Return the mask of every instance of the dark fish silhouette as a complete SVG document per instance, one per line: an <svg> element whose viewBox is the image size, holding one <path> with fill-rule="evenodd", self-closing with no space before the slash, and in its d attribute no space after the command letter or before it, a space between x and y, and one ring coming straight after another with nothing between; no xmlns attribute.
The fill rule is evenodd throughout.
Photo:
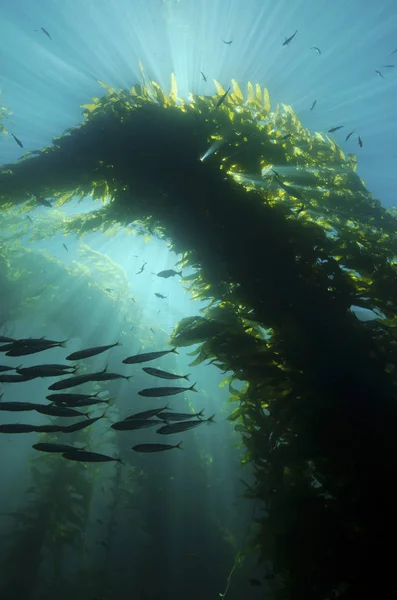
<svg viewBox="0 0 397 600"><path fill-rule="evenodd" d="M22 148L23 148L23 145L21 141L11 132L10 133L18 145Z"/></svg>
<svg viewBox="0 0 397 600"><path fill-rule="evenodd" d="M141 274L144 270L147 263L147 262L144 261L142 266L140 270L136 273L136 275L139 274Z"/></svg>
<svg viewBox="0 0 397 600"><path fill-rule="evenodd" d="M51 41L52 39L50 35L47 30L43 27L40 27L41 30Z"/></svg>
<svg viewBox="0 0 397 600"><path fill-rule="evenodd" d="M229 93L230 89L231 89L230 86L229 87L226 91L221 97L218 101L216 105L216 108L219 108L224 102L228 93Z"/></svg>
<svg viewBox="0 0 397 600"><path fill-rule="evenodd" d="M155 444L157 443L149 444L138 444L131 448L133 450L137 452L148 453L156 452L160 452L168 450L175 448L182 449L181 447L182 441L175 445L163 444Z"/></svg>
<svg viewBox="0 0 397 600"><path fill-rule="evenodd" d="M381 65L381 68L393 68L396 66L393 64L389 64L385 65Z"/></svg>
<svg viewBox="0 0 397 600"><path fill-rule="evenodd" d="M176 379L184 379L189 380L189 375L178 375L164 371L163 371L159 369L148 367L143 368L143 370L147 373L154 376L159 378L171 380Z"/></svg>
<svg viewBox="0 0 397 600"><path fill-rule="evenodd" d="M44 452L53 453L64 453L70 451L77 452L79 449L72 446L68 445L53 443L49 443L41 442L43 443L38 443L31 446L36 450Z"/></svg>
<svg viewBox="0 0 397 600"><path fill-rule="evenodd" d="M65 243L63 243L63 246L68 253L68 249Z"/></svg>
<svg viewBox="0 0 397 600"><path fill-rule="evenodd" d="M52 206L50 202L41 196L35 196L36 199L38 203L44 206L49 207L51 208Z"/></svg>
<svg viewBox="0 0 397 600"><path fill-rule="evenodd" d="M207 78L203 72L201 70L200 72L204 81L207 82Z"/></svg>
<svg viewBox="0 0 397 600"><path fill-rule="evenodd" d="M143 353L131 356L126 358L122 362L126 364L133 364L145 362L153 360L161 357L167 354L172 353L178 354L176 348L172 348L171 350L154 352Z"/></svg>
<svg viewBox="0 0 397 600"><path fill-rule="evenodd" d="M196 382L191 386L186 388L174 387L168 387L150 388L144 389L139 391L138 394L145 397L161 397L166 396L173 395L187 391L193 391L198 392L195 388Z"/></svg>
<svg viewBox="0 0 397 600"><path fill-rule="evenodd" d="M348 140L354 132L354 130L353 130L346 136L345 141L349 141Z"/></svg>
<svg viewBox="0 0 397 600"><path fill-rule="evenodd" d="M68 360L79 360L91 357L97 355L110 349L116 346L122 345L118 342L113 344L95 347L90 348L83 350L74 352L65 358Z"/></svg>
<svg viewBox="0 0 397 600"><path fill-rule="evenodd" d="M317 47L312 47L309 49L315 49L313 50L317 51L318 54L321 55L321 50Z"/></svg>
<svg viewBox="0 0 397 600"><path fill-rule="evenodd" d="M145 411L131 415L131 416L126 418L125 420L136 420L134 419L142 420L146 420L151 418L152 417L157 415L163 411L169 408L168 405L166 406L161 408L148 410L149 411Z"/></svg>
<svg viewBox="0 0 397 600"><path fill-rule="evenodd" d="M286 38L282 45L285 46L289 44L294 38L297 33L298 30L296 30L294 34L288 38Z"/></svg>
<svg viewBox="0 0 397 600"><path fill-rule="evenodd" d="M330 128L328 131L330 133L334 132L344 127L343 125L339 126L338 126Z"/></svg>
<svg viewBox="0 0 397 600"><path fill-rule="evenodd" d="M129 419L111 424L111 428L118 431L129 431L146 428L154 426L157 426L162 422L158 420L142 419Z"/></svg>
<svg viewBox="0 0 397 600"><path fill-rule="evenodd" d="M223 43L228 45L232 44L233 40L227 41L226 41L222 39Z"/></svg>
<svg viewBox="0 0 397 600"><path fill-rule="evenodd" d="M195 421L187 421L179 422L172 424L168 424L161 427L160 429L156 430L156 433L167 435L175 433L179 433L196 427L204 423L214 423L214 414L210 418L206 419L202 419Z"/></svg>
<svg viewBox="0 0 397 600"><path fill-rule="evenodd" d="M84 450L75 450L69 450L61 455L66 459L83 462L110 462L114 461L122 463L122 459L111 457L106 455L93 452L89 452Z"/></svg>
<svg viewBox="0 0 397 600"><path fill-rule="evenodd" d="M167 299L167 297L166 296L159 293L155 293L155 296L161 299Z"/></svg>
<svg viewBox="0 0 397 600"><path fill-rule="evenodd" d="M158 277L167 278L177 275L183 276L182 275L182 271L180 272L178 272L172 269L170 269L161 271L157 274Z"/></svg>
<svg viewBox="0 0 397 600"><path fill-rule="evenodd" d="M360 147L363 147L363 143L360 136L358 136L358 143Z"/></svg>
<svg viewBox="0 0 397 600"><path fill-rule="evenodd" d="M381 78L385 79L384 75L378 70L375 70L376 74L378 74Z"/></svg>
<svg viewBox="0 0 397 600"><path fill-rule="evenodd" d="M32 218L28 215L26 215L26 217L32 224L33 222Z"/></svg>
<svg viewBox="0 0 397 600"><path fill-rule="evenodd" d="M312 111L316 105L317 101L315 100L312 105L310 109L310 111Z"/></svg>

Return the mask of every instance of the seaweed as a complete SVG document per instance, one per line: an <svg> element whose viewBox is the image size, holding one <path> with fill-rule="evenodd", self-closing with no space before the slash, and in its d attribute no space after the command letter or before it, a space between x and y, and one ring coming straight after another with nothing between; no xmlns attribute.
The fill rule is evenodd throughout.
<svg viewBox="0 0 397 600"><path fill-rule="evenodd" d="M346 156L331 137L305 130L290 106L282 105L271 110L269 93L249 83L246 97L235 82L221 106L218 101L225 91L218 83L216 97L191 95L188 100L179 99L174 76L169 95L155 82L145 81L130 90L115 90L103 84L108 93L84 107L85 122L64 133L39 154L0 169L0 210L33 208L35 195L54 198L57 205L88 195L104 204L99 210L61 220L58 230L79 235L92 231L112 231L131 226L168 240L173 251L183 253L181 268L193 268L194 274L184 278L195 298L209 302L202 315L181 322L171 338L175 345L201 344L195 364L208 359L230 372L231 399L240 403L231 416L247 449L243 460L254 465L256 480L246 496L265 504L253 544L267 573L268 565L284 585L273 592L276 599L299 600L352 599L378 595L380 572L385 595L395 594L393 558L389 550L395 538L393 499L386 486L393 478L397 451L394 425L396 418L396 360L397 244L395 215L371 195L356 172L357 162L353 155ZM361 323L350 309L353 305L383 312L384 317L373 324ZM241 391L232 383L243 381Z"/></svg>

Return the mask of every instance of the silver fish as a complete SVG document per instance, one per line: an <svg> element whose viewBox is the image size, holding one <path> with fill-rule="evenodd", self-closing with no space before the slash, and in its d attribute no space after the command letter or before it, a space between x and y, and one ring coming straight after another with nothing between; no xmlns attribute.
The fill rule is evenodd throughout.
<svg viewBox="0 0 397 600"><path fill-rule="evenodd" d="M144 420L150 419L150 417L157 415L168 408L168 404L167 406L161 408L149 410L134 414L126 418L125 420L137 419Z"/></svg>
<svg viewBox="0 0 397 600"><path fill-rule="evenodd" d="M147 453L160 452L176 448L181 449L182 441L175 445L161 444L152 443L154 444L138 444L131 448L133 450L137 452Z"/></svg>
<svg viewBox="0 0 397 600"><path fill-rule="evenodd" d="M79 449L72 446L68 445L53 443L41 443L37 443L32 446L35 450L51 453L62 453L70 451L78 451Z"/></svg>
<svg viewBox="0 0 397 600"><path fill-rule="evenodd" d="M164 371L163 371L159 369L148 367L144 367L143 370L144 371L149 374L159 378L171 380L178 379L184 379L189 380L189 378L190 374L184 375L178 375Z"/></svg>
<svg viewBox="0 0 397 600"><path fill-rule="evenodd" d="M90 348L83 350L74 352L65 358L68 360L79 360L91 357L99 354L116 346L122 345L118 342L113 344L95 347Z"/></svg>
<svg viewBox="0 0 397 600"><path fill-rule="evenodd" d="M214 414L210 418L206 419L202 419L195 421L187 421L179 422L169 425L162 426L160 429L156 430L156 433L163 434L168 434L179 433L193 428L204 423L214 423Z"/></svg>
<svg viewBox="0 0 397 600"><path fill-rule="evenodd" d="M123 421L114 423L111 427L116 430L121 431L128 431L138 429L146 428L154 426L158 426L161 421L157 420L128 419Z"/></svg>
<svg viewBox="0 0 397 600"><path fill-rule="evenodd" d="M150 388L144 389L139 391L138 394L142 396L149 397L159 397L173 395L183 392L191 390L197 392L195 388L196 382L192 386L183 388L179 387L170 387Z"/></svg>
<svg viewBox="0 0 397 600"><path fill-rule="evenodd" d="M121 463L123 462L120 458L116 458L101 454L93 452L89 452L84 450L70 450L62 454L65 459L84 462L108 462L115 461Z"/></svg>
<svg viewBox="0 0 397 600"><path fill-rule="evenodd" d="M179 421L188 420L193 418L197 418L199 419L204 416L204 409L197 413L180 413L166 412L162 412L158 417L162 419L167 422L172 421Z"/></svg>
<svg viewBox="0 0 397 600"><path fill-rule="evenodd" d="M126 358L122 362L126 364L132 364L145 362L153 360L161 357L169 353L173 353L178 354L176 348L172 348L171 350L155 352L143 353L131 356Z"/></svg>

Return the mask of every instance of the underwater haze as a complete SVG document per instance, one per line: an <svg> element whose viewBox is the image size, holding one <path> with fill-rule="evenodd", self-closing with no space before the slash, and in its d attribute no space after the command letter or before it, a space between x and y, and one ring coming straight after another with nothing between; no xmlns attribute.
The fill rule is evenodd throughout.
<svg viewBox="0 0 397 600"><path fill-rule="evenodd" d="M106 96L153 81L155 93L172 95L173 81L177 81L179 105L214 97L208 115L222 115L229 96L239 97L232 79L245 90L250 81L267 88L273 105L288 105L308 136L317 135L357 163L356 173L376 202L389 210L396 206L397 172L397 3L393 0L366 2L359 0L72 0L0 1L0 198L6 209L0 216L0 600L186 600L277 598L283 583L271 573L272 565L258 561L258 525L267 508L252 492L257 465L244 444L244 422L237 413L248 381L238 367L239 345L232 346L233 368L197 333L209 309L230 308L227 276L206 287L204 253L193 241L208 236L200 221L193 223L191 238L183 230L184 208L172 212L165 203L176 189L161 159L175 167L187 204L196 184L185 165L177 171L186 138L177 130L143 173L152 184L146 198L138 184L134 192L142 208L160 196L167 226L179 236L175 243L156 220L148 222L140 215L105 212L119 191L98 177L98 193L87 193L85 176L76 181L66 173L55 195L61 158L56 158L43 185L39 180L41 166L31 169L32 193L24 191L24 164L47 155L62 135L65 144L96 109ZM236 181L265 182L292 197L304 206L304 186L295 191L286 183L293 170L281 161L257 164L259 173L234 172ZM145 139L145 118L128 151L118 129L110 147L126 172L151 151L152 138ZM242 331L265 343L272 332L269 324L245 319ZM200 161L210 165L223 141L222 121ZM90 163L83 137L68 155L75 165ZM363 322L377 318L384 306L373 312L351 302L351 311ZM219 255L234 257L233 247L219 243ZM103 166L107 150L98 136L99 165ZM10 190L7 177L16 164L16 188ZM267 413L263 404L257 414L259 430ZM204 272L200 294L195 286L201 268ZM222 327L211 337L215 343L222 337ZM208 245L207 265L216 259ZM223 332L235 327L225 318ZM234 305L235 314L244 309L242 302ZM212 301L215 288L223 301ZM252 362L252 382L258 377ZM247 257L251 240L247 234Z"/></svg>

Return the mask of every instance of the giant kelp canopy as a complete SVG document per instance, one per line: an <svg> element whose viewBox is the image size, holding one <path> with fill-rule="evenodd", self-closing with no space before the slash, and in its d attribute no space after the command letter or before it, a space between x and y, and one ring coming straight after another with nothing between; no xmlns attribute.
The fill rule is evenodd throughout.
<svg viewBox="0 0 397 600"><path fill-rule="evenodd" d="M75 196L99 199L104 205L95 212L65 218L55 229L76 234L137 224L170 240L174 250L185 254L181 265L197 269L189 279L193 295L210 302L203 316L181 321L172 338L178 346L201 342L196 363L209 358L247 383L241 393L230 383L231 396L241 404L231 417L237 421L256 473L256 484L248 494L265 502L266 512L260 522L256 543L263 560L286 585L274 593L277 598L315 600L360 598L378 593L379 572L390 597L396 591L390 548L394 541L393 499L387 488L393 480L397 456L396 421L396 349L397 257L396 219L373 198L355 172L356 160L352 154L347 157L331 138L305 130L290 107L283 105L272 112L267 91L250 84L245 98L235 81L221 104L224 91L217 83L217 97L191 95L188 101L179 100L174 77L168 96L155 82L144 82L130 91L107 88L108 94L84 106L85 121L62 135L36 156L27 155L18 163L0 169L0 202L3 210L31 210L39 196L53 198L58 207ZM384 320L364 324L349 310L352 305L383 311Z"/></svg>

